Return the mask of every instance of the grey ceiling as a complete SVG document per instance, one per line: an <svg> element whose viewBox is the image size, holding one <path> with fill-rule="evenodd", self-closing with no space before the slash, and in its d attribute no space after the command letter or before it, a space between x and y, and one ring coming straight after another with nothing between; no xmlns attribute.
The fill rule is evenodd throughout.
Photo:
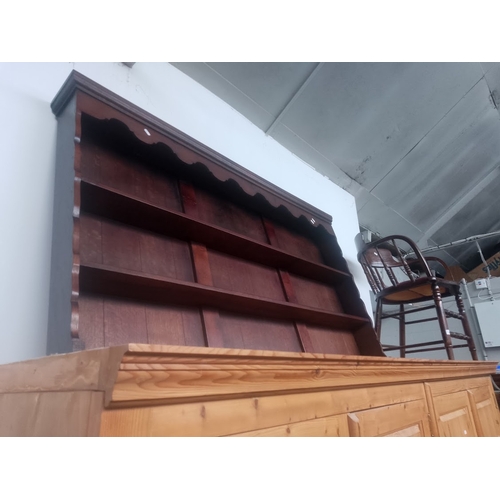
<svg viewBox="0 0 500 500"><path fill-rule="evenodd" d="M496 105L500 105L500 63L172 63L178 68L225 101L285 147L355 196L360 224L382 235L403 234L412 238L422 247L440 244L500 229L500 115ZM476 245L469 244L435 252L450 264L460 263L467 270L479 263ZM493 253L500 241L500 237L480 241L486 255Z"/></svg>

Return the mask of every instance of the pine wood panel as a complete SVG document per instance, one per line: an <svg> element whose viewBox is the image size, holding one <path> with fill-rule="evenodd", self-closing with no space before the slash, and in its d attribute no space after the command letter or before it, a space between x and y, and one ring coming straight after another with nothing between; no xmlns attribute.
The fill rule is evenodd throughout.
<svg viewBox="0 0 500 500"><path fill-rule="evenodd" d="M469 414L472 418L477 436L487 435L492 432L499 436L500 428L496 428L498 419L495 413L491 414L491 408L495 408L495 402L493 397L491 404L485 402L486 398L491 397L491 385L489 377L474 377L458 380L449 380L424 384L431 415L431 425L434 436L447 435L454 431L460 437L469 433L468 425ZM440 402L448 400L453 401L461 401L463 405L468 401L468 408L459 408L456 412L452 410L442 418L439 412L444 410L442 405L436 405L436 401ZM443 420L447 422L456 418L458 423L443 425ZM450 425L456 426L450 430Z"/></svg>
<svg viewBox="0 0 500 500"><path fill-rule="evenodd" d="M500 435L500 413L496 404L496 400L490 387L485 386L472 389L467 391L478 436L491 437Z"/></svg>
<svg viewBox="0 0 500 500"><path fill-rule="evenodd" d="M97 391L91 393L89 407L89 417L86 436L91 437L99 437L100 433L101 422L102 412L105 405L105 391Z"/></svg>
<svg viewBox="0 0 500 500"><path fill-rule="evenodd" d="M87 139L87 135L98 133L98 123L94 122L90 128L84 122L81 146L82 155L81 160L81 167L82 179L117 189L125 193L150 202L165 208L181 210L180 199L175 179L156 168L150 167L143 161L134 159L132 155L119 154L108 147L101 147Z"/></svg>
<svg viewBox="0 0 500 500"><path fill-rule="evenodd" d="M320 354L176 346L129 344L124 346L54 356L0 366L0 393L17 392L92 390L107 390L113 387L114 396L107 394L107 401L147 400L152 401L170 400L180 397L185 402L215 396L259 393L263 395L278 391L289 392L348 389L357 386L366 389L386 385L395 385L408 388L409 384L425 382L426 386L438 391L446 385L459 391L482 386L490 381L489 375L495 371L496 362L442 361ZM163 384L150 393L135 385L137 372L159 372L158 380L164 379ZM192 380L189 386L181 384L185 389L176 397L177 380L168 381L168 374L174 375L179 371ZM204 373L209 380L211 373L224 377L225 390L216 384L195 383L195 379Z"/></svg>
<svg viewBox="0 0 500 500"><path fill-rule="evenodd" d="M460 380L451 380L435 381L429 384L428 384L433 396L436 396L473 389L481 387L488 387L491 383L489 376L472 376L475 374L467 374L471 376Z"/></svg>
<svg viewBox="0 0 500 500"><path fill-rule="evenodd" d="M150 346L130 345L131 354L126 356L117 377L112 396L114 406L127 404L131 401L140 400L155 402L176 402L180 396L185 402L224 397L242 397L246 394L264 394L341 389L354 385L370 387L374 385L399 384L458 378L464 378L464 370L473 378L489 373L494 363L471 363L460 361L441 361L319 354L231 349L211 349L162 346ZM147 355L140 352L152 353Z"/></svg>
<svg viewBox="0 0 500 500"><path fill-rule="evenodd" d="M99 431L99 435L206 436L245 434L274 435L337 434L335 423L346 417L349 435L395 436L430 435L429 414L433 435L472 435L463 433L463 408L469 406L472 421L483 423L488 407L488 388L484 383L497 364L492 362L440 361L241 350L232 349L130 344L126 346L92 350L0 366L0 428L5 435L94 435ZM345 420L338 427L338 434L345 434ZM485 429L479 425L481 435L495 429ZM434 385L440 394L432 396ZM446 385L451 392L442 392Z"/></svg>
<svg viewBox="0 0 500 500"><path fill-rule="evenodd" d="M467 391L461 391L433 397L434 414L437 425L439 436L446 437L477 437L477 433L473 418L472 410L468 396Z"/></svg>
<svg viewBox="0 0 500 500"><path fill-rule="evenodd" d="M349 428L346 414L338 416L315 419L276 427L253 431L235 435L245 437L349 437Z"/></svg>
<svg viewBox="0 0 500 500"><path fill-rule="evenodd" d="M374 437L380 436L393 437L416 437L431 436L431 432L427 406L424 398L419 400L386 406L348 414L349 435L355 437L371 436Z"/></svg>
<svg viewBox="0 0 500 500"><path fill-rule="evenodd" d="M345 414L350 411L362 410L370 406L374 407L412 401L423 397L422 385L416 384L409 384L404 386L374 387L369 390L363 389L356 389L271 396L259 396L241 399L235 399L134 408L105 410L102 419L101 435L124 436L131 432L140 432L139 436L212 436L235 435L256 432L278 432L288 434L285 427L308 421L337 417L347 422ZM318 432L320 436L325 428L321 423L315 430L307 424L302 428L302 432ZM292 435L298 435L300 425Z"/></svg>
<svg viewBox="0 0 500 500"><path fill-rule="evenodd" d="M71 392L41 392L10 394L0 394L0 436L30 436L51 437L55 436L70 437L75 437L91 435L97 435L97 430L100 426L100 419L102 404L102 393L94 393L90 391L73 391Z"/></svg>

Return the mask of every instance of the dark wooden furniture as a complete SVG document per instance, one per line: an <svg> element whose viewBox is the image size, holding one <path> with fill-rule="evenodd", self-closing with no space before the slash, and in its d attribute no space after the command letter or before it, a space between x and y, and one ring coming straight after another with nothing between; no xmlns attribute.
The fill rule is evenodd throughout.
<svg viewBox="0 0 500 500"><path fill-rule="evenodd" d="M500 373L495 373L497 374L492 375L492 377L494 392L497 402L498 405L500 405Z"/></svg>
<svg viewBox="0 0 500 500"><path fill-rule="evenodd" d="M331 217L269 183L74 71L51 104L58 119L58 134L48 353L104 347L132 342L170 345L384 356L331 226Z"/></svg>
<svg viewBox="0 0 500 500"><path fill-rule="evenodd" d="M385 237L365 245L358 254L358 259L362 266L375 296L376 302L375 329L380 340L382 319L393 318L399 320L399 345L383 345L384 351L399 350L402 358L407 354L425 352L444 348L450 360L454 359L453 348L468 347L473 360L477 360L477 353L464 307L459 283L438 277L436 272L431 271L429 263L439 263L445 274L448 266L441 260L436 258L425 259L412 239L399 235ZM442 340L412 344L406 344L406 325L428 321L437 319ZM407 315L427 310L434 309L437 317L410 321L405 320ZM443 308L442 297L454 296L459 313ZM460 320L464 333L449 331L448 318ZM399 306L398 312L383 313L383 306ZM409 255L415 256L410 259L406 257L399 248L404 245L409 251ZM463 340L465 344L453 345L452 338ZM405 308L405 306L414 303L423 305L417 308ZM430 301L431 305L423 304Z"/></svg>
<svg viewBox="0 0 500 500"><path fill-rule="evenodd" d="M142 345L128 345L71 353L0 366L0 436L350 436L447 436L464 437L500 435L500 415L493 393L490 375L495 369L496 362L443 361L264 351L198 347Z"/></svg>

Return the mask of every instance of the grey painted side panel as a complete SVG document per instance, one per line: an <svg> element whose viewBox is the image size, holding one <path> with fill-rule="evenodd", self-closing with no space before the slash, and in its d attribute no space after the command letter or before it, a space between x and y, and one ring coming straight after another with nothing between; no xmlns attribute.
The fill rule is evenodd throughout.
<svg viewBox="0 0 500 500"><path fill-rule="evenodd" d="M71 276L73 256L72 244L73 228L74 182L74 145L76 114L76 100L74 96L58 118L56 167L55 172L54 207L51 264L51 273L49 307L47 346L47 354L72 352L72 344L70 327L71 323Z"/></svg>

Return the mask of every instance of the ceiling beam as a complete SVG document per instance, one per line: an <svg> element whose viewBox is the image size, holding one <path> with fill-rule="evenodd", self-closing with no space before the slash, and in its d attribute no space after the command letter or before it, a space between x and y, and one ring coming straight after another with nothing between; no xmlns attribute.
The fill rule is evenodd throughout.
<svg viewBox="0 0 500 500"><path fill-rule="evenodd" d="M450 220L473 199L480 194L482 190L498 177L500 173L500 165L496 165L498 166L473 187L461 198L456 202L440 217L429 227L418 241L417 245L427 244L427 240L429 239Z"/></svg>

